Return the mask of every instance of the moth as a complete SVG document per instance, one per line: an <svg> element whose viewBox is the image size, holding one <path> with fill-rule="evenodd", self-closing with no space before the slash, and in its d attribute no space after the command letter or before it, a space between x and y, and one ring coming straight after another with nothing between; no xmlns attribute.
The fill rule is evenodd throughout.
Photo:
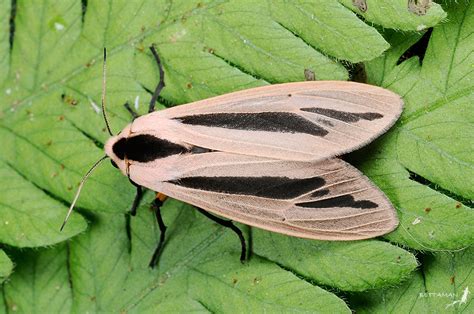
<svg viewBox="0 0 474 314"><path fill-rule="evenodd" d="M241 259L245 259L246 249L244 236L232 221L291 236L322 240L359 240L383 235L395 229L398 223L395 209L383 192L358 170L337 156L353 151L372 141L391 127L402 113L403 101L397 94L379 87L347 81L312 81L278 84L244 90L154 112L154 106L159 93L164 86L164 72L155 49L150 47L160 69L160 81L150 103L150 113L136 118L121 131L106 142L104 159L108 158L138 188L132 212L140 200L142 186L149 189L193 205L207 216L238 233L242 245ZM160 241L150 265L155 265L164 242L165 226L161 217L160 208L163 198L157 198L155 207L159 226L162 232ZM76 194L70 212L79 194ZM104 75L105 79L105 53L104 49Z"/></svg>

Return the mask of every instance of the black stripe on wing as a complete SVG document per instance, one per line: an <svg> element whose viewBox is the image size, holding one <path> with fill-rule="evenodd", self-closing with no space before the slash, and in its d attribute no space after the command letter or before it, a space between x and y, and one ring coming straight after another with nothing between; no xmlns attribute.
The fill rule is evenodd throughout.
<svg viewBox="0 0 474 314"><path fill-rule="evenodd" d="M275 177L266 176L260 177L232 177L228 176L216 177L210 177L199 176L195 177L187 177L167 182L184 187L199 190L230 194L263 197L275 199L293 199L313 191L310 196L313 200L294 204L299 207L314 208L348 207L362 209L376 208L379 205L369 200L355 200L352 195L342 195L320 199L330 193L329 189L323 188L326 183L323 177L301 178Z"/></svg>
<svg viewBox="0 0 474 314"><path fill-rule="evenodd" d="M281 132L288 133L303 133L323 137L328 134L327 130L297 114L286 112L259 112L257 113L219 113L201 114L185 116L175 118L184 124L217 127L232 129L256 131Z"/></svg>
<svg viewBox="0 0 474 314"><path fill-rule="evenodd" d="M356 113L324 108L301 108L300 110L308 112L316 113L322 115L338 120L345 122L351 123L360 121L361 119L371 121L377 119L383 118L383 115L379 113L373 112Z"/></svg>
<svg viewBox="0 0 474 314"><path fill-rule="evenodd" d="M320 177L316 177L300 179L294 179L286 177L271 177L267 176L259 177L208 177L199 176L195 177L187 177L177 180L169 181L169 183L193 189L217 192L221 193L245 195L271 198L276 199L291 199L319 188L325 185L325 180Z"/></svg>
<svg viewBox="0 0 474 314"><path fill-rule="evenodd" d="M322 208L343 207L347 207L363 209L375 208L379 205L369 200L362 200L356 201L352 195L341 195L343 196L338 196L321 200L299 203L295 205L299 207L312 208ZM328 191L326 190L320 190L323 191Z"/></svg>

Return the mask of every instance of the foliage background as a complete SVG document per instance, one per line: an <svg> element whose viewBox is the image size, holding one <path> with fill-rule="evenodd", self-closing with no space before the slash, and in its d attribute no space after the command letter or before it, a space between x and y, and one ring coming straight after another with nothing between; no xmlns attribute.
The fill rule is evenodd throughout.
<svg viewBox="0 0 474 314"><path fill-rule="evenodd" d="M0 0L0 243L0 312L149 312L153 311L242 312L318 312L474 312L471 292L474 288L473 268L474 124L474 5L466 0L441 2L396 0L284 1L86 1L20 1ZM107 102L112 127L116 132L131 120L122 103L138 103L140 112L146 112L146 103L159 77L148 48L154 42L164 63L166 86L159 100L164 108L232 91L274 83L304 80L304 69L311 69L318 79L356 79L391 89L403 96L406 105L402 118L390 132L371 146L348 157L388 195L398 210L401 224L397 230L381 239L344 243L297 239L241 226L251 243L252 257L245 266L238 262L239 248L236 236L198 215L192 207L173 200L167 201L163 212L169 229L167 243L157 270L146 267L159 235L150 206L151 192L144 201L136 218L126 215L135 189L109 164L98 169L88 182L80 198L79 207L62 234L58 230L82 174L102 155L107 133L95 104L100 103L102 47L108 47Z"/></svg>

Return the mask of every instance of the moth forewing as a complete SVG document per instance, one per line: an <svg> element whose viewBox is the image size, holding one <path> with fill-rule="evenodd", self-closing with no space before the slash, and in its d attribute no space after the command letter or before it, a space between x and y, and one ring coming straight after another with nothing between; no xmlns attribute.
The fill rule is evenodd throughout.
<svg viewBox="0 0 474 314"><path fill-rule="evenodd" d="M387 130L399 117L403 103L399 96L383 88L352 82L319 81L281 84L262 87L237 92L167 109L138 118L132 126L132 133L148 133L171 141L218 151L288 160L319 160L341 155L363 146Z"/></svg>
<svg viewBox="0 0 474 314"><path fill-rule="evenodd" d="M228 218L253 226L272 231L299 237L328 240L352 240L370 238L387 233L394 229L398 223L394 208L382 192L354 167L337 158L313 162L277 160L252 156L238 156L231 153L215 152L202 154L190 154L177 159L174 155L161 160L161 164L152 166L137 163L131 166L130 171L132 181L140 178L143 185L151 190L158 190L167 195Z"/></svg>

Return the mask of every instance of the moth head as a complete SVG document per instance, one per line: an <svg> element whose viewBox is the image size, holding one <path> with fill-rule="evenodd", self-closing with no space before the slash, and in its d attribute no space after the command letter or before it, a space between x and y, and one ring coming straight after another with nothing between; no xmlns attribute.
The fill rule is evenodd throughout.
<svg viewBox="0 0 474 314"><path fill-rule="evenodd" d="M121 172L126 176L128 171L127 150L127 140L130 135L130 125L125 128L117 135L109 138L105 145L105 153L110 159L113 166L121 170Z"/></svg>

